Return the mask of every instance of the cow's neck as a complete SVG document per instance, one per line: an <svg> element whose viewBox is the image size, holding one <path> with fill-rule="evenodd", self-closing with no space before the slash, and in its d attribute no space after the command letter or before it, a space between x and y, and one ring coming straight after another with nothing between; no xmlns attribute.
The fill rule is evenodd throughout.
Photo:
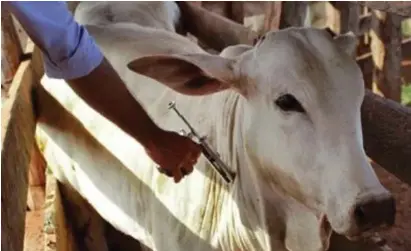
<svg viewBox="0 0 411 251"><path fill-rule="evenodd" d="M231 194L225 198L225 205L222 209L229 213L223 212L219 215L233 215L228 219L220 219L221 225L219 230L226 233L220 240L222 246L243 250L285 250L286 245L293 250L305 250L307 244L316 246L320 245L324 246L327 241L327 233L323 233L316 215L312 213L309 209L288 195L280 188L265 182L260 172L264 167L260 166L260 162L247 151L247 145L244 139L243 120L245 100L240 95L233 92L225 92L217 102L223 105L216 118L216 128L220 129L214 134L215 146L225 146L218 150L223 158L236 174L236 179L229 189Z"/></svg>

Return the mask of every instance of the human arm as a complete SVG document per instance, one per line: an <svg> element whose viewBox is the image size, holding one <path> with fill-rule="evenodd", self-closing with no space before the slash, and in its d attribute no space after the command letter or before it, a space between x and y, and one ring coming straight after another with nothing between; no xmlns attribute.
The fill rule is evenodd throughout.
<svg viewBox="0 0 411 251"><path fill-rule="evenodd" d="M97 111L117 125L123 130L142 144L152 159L163 168L168 169L177 182L182 178L184 172L188 173L192 171L192 167L200 153L200 147L192 141L173 132L164 131L156 125L138 102L132 96L128 91L125 85L110 64L104 57L98 47L85 28L74 21L73 17L69 12L64 2L4 2L5 6L14 14L33 41L43 51L46 74L50 77L65 79L76 93Z"/></svg>
<svg viewBox="0 0 411 251"><path fill-rule="evenodd" d="M152 120L142 107L132 96L125 87L125 85L106 59L100 65L88 75L76 79L68 80L68 82L78 95L88 102L88 104L104 116L112 121L142 144L145 148L149 156L167 172L172 172L167 176L173 176L175 181L178 182L182 179L184 175L191 173L201 151L201 147L187 137L183 137L174 132L165 131L159 128Z"/></svg>

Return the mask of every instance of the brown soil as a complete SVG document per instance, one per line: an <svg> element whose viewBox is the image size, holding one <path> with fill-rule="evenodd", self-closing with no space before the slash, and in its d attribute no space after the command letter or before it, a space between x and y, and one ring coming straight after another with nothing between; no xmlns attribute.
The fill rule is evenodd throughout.
<svg viewBox="0 0 411 251"><path fill-rule="evenodd" d="M44 249L44 241L43 226L43 222L44 210L37 210L35 211L28 211L26 215L25 234L24 251L43 251Z"/></svg>
<svg viewBox="0 0 411 251"><path fill-rule="evenodd" d="M411 187L408 185L402 182L397 178L386 171L381 167L376 164L373 165L380 180L382 184L394 194L396 201L397 214L396 215L396 221L394 226L388 230L381 232L381 237L385 239L387 243L393 250L398 251L406 251L411 250Z"/></svg>

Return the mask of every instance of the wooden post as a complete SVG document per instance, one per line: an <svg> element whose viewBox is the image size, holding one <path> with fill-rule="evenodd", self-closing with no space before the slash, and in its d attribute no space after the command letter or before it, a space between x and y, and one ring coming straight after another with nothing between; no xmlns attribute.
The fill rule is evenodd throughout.
<svg viewBox="0 0 411 251"><path fill-rule="evenodd" d="M2 139L1 162L2 166L1 183L1 215L2 219L1 230L2 237L1 242L1 250L22 251L23 249L25 226L25 219L27 199L28 175L28 169L30 161L30 154L34 143L35 119L33 108L32 91L35 81L34 75L32 71L31 60L28 60L21 63L13 80L10 90L9 97L2 108Z"/></svg>
<svg viewBox="0 0 411 251"><path fill-rule="evenodd" d="M388 98L392 99L398 102L401 102L401 88L402 84L401 77L401 65L402 57L401 44L402 40L401 23L403 18L397 14L391 13L387 13L386 19L383 25L383 39L385 46L386 52L384 60L383 77L382 83L389 94Z"/></svg>
<svg viewBox="0 0 411 251"><path fill-rule="evenodd" d="M231 2L226 2L225 4L227 16L230 19L240 24L243 24L244 22L244 2L238 1L240 2L236 2L230 1Z"/></svg>
<svg viewBox="0 0 411 251"><path fill-rule="evenodd" d="M280 25L280 29L282 29L293 26L298 27L304 26L307 17L308 3L309 2L301 1L283 1L282 4L281 18Z"/></svg>
<svg viewBox="0 0 411 251"><path fill-rule="evenodd" d="M266 10L265 14L264 27L263 31L265 33L269 31L275 31L280 29L281 16L282 10L282 2L280 1L267 1L269 2L265 2L265 6Z"/></svg>
<svg viewBox="0 0 411 251"><path fill-rule="evenodd" d="M2 52L1 63L2 73L4 77L4 88L8 89L17 70L20 62L21 57L23 54L19 38L16 31L11 14L3 9L1 12L1 39ZM3 82L2 87L3 89Z"/></svg>
<svg viewBox="0 0 411 251"><path fill-rule="evenodd" d="M364 81L364 85L367 89L371 90L372 88L373 75L374 67L372 59L371 53L367 53L357 57L357 63L359 66L362 72ZM360 45L360 46L364 46L361 42Z"/></svg>
<svg viewBox="0 0 411 251"><path fill-rule="evenodd" d="M402 71L403 83L411 83L411 38L407 38L402 41L402 45L401 49L402 55Z"/></svg>
<svg viewBox="0 0 411 251"><path fill-rule="evenodd" d="M357 54L360 59L359 61L357 57L357 62L362 71L364 80L365 88L372 90L373 74L373 67L372 56L370 50L369 32L371 25L372 16L369 12L367 7L363 6L359 6L361 14L359 24L359 34L356 34L359 36L357 48Z"/></svg>
<svg viewBox="0 0 411 251"><path fill-rule="evenodd" d="M402 17L391 13L383 13L379 11L374 11L373 16L371 38L371 49L375 67L374 80L375 85L374 87L374 91L381 94L385 97L395 101L400 102L401 96L401 42L402 38L401 29L401 25Z"/></svg>
<svg viewBox="0 0 411 251"><path fill-rule="evenodd" d="M341 35L350 31L357 35L359 34L360 16L360 9L359 5L354 2L335 2L335 6L338 10L340 13L340 28L339 30Z"/></svg>

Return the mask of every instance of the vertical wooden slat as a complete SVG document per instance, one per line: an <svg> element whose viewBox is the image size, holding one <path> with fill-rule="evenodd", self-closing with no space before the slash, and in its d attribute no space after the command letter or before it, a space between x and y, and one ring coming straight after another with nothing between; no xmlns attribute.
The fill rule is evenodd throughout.
<svg viewBox="0 0 411 251"><path fill-rule="evenodd" d="M2 167L1 182L1 216L2 218L1 231L2 236L1 243L2 250L13 251L23 251L26 206L27 198L28 168L30 161L30 154L34 141L35 121L35 117L33 109L32 90L35 80L33 76L30 59L21 63L12 82L8 98L2 108L2 139L1 162Z"/></svg>
<svg viewBox="0 0 411 251"><path fill-rule="evenodd" d="M30 210L36 210L41 209L44 203L45 191L45 180L46 162L37 144L34 142L31 154L31 159L29 169L28 179L29 185L28 190L27 205Z"/></svg>
<svg viewBox="0 0 411 251"><path fill-rule="evenodd" d="M298 27L304 26L304 23L307 17L307 12L308 4L310 3L303 1L283 1L282 3L281 20L280 25L280 29L282 29L293 26Z"/></svg>
<svg viewBox="0 0 411 251"><path fill-rule="evenodd" d="M46 177L47 182L46 187L46 195L44 211L44 245L44 251L73 251L80 250L76 242L74 233L70 223L66 216L66 208L64 207L63 198L59 186L58 182L55 177L51 174L47 174Z"/></svg>
<svg viewBox="0 0 411 251"><path fill-rule="evenodd" d="M379 93L385 97L393 100L399 102L401 97L401 40L402 36L401 31L401 23L402 17L391 13L383 13L379 11L374 11L373 15L371 37L371 49L375 67L374 80L375 85L373 89L375 92Z"/></svg>
<svg viewBox="0 0 411 251"><path fill-rule="evenodd" d="M364 85L366 88L371 90L372 89L373 73L374 67L371 55L369 54L371 53L368 53L357 57L357 63L359 66L361 70L363 75ZM359 46L364 46L361 42Z"/></svg>
<svg viewBox="0 0 411 251"><path fill-rule="evenodd" d="M35 142L31 152L31 158L29 172L29 185L34 186L44 186L45 184L45 176L46 162L42 154L39 149L38 145Z"/></svg>
<svg viewBox="0 0 411 251"><path fill-rule="evenodd" d="M384 60L383 77L381 84L384 86L385 91L388 95L386 97L394 100L400 103L401 99L401 87L402 83L401 78L401 62L402 58L401 51L401 43L402 39L401 26L402 17L396 14L391 13L387 13L387 15L383 25L383 39L385 47L386 52Z"/></svg>
<svg viewBox="0 0 411 251"><path fill-rule="evenodd" d="M355 34L359 34L360 12L360 7L357 3L349 1L345 2L336 2L335 5L338 10L340 13L340 32L341 34L346 33L350 31L354 33Z"/></svg>
<svg viewBox="0 0 411 251"><path fill-rule="evenodd" d="M267 1L269 2L265 2L265 8L266 8L264 24L264 32L279 30L280 29L280 25L282 9L282 2L280 1Z"/></svg>
<svg viewBox="0 0 411 251"><path fill-rule="evenodd" d="M2 73L4 77L4 81L7 88L11 82L18 68L20 61L20 59L23 53L21 46L20 41L15 28L11 14L3 8L1 11L1 40L2 52L1 63Z"/></svg>
<svg viewBox="0 0 411 251"><path fill-rule="evenodd" d="M364 58L361 60L357 61L363 73L364 83L366 88L372 90L373 72L373 64L370 51L369 30L370 30L372 17L370 13L368 12L368 8L363 6L359 6L361 16L359 23L359 37L358 41L359 41L357 48L357 55ZM369 54L366 58L365 54Z"/></svg>
<svg viewBox="0 0 411 251"><path fill-rule="evenodd" d="M240 24L243 24L244 22L244 2L238 1L240 2L236 2L230 1L232 2L226 2L226 6L225 4L226 9L227 17L236 22Z"/></svg>

